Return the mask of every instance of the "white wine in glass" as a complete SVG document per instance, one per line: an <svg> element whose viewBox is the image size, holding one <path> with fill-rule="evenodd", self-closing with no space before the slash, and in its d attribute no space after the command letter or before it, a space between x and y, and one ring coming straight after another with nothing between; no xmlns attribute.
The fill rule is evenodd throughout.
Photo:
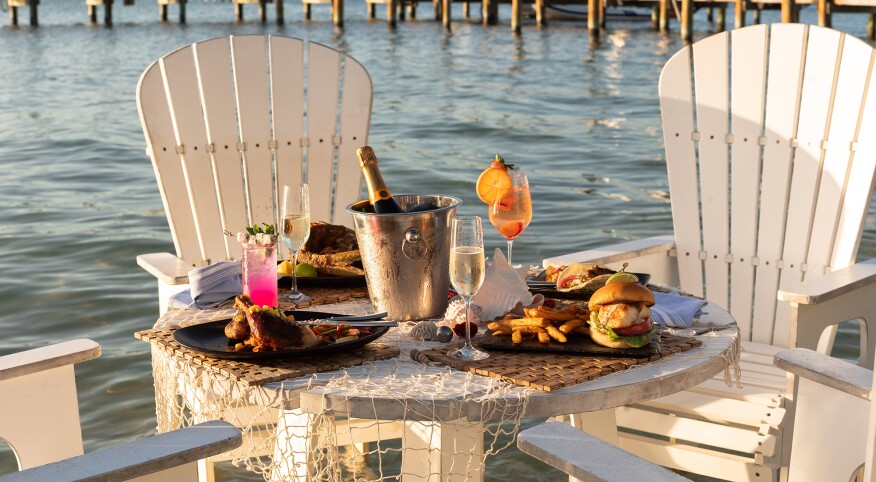
<svg viewBox="0 0 876 482"><path fill-rule="evenodd" d="M297 252L301 250L309 238L310 232L310 218L309 213L292 213L284 215L283 224L283 235L284 243L291 252Z"/></svg>
<svg viewBox="0 0 876 482"><path fill-rule="evenodd" d="M448 356L463 360L480 360L489 357L489 353L475 348L471 342L469 315L471 299L478 291L483 283L485 276L485 264L481 218L477 216L460 216L453 219L451 235L450 270L450 281L454 288L464 300L465 320L465 342L462 347L448 352Z"/></svg>
<svg viewBox="0 0 876 482"><path fill-rule="evenodd" d="M309 189L307 183L301 183L296 187L284 186L282 210L282 236L284 243L290 251L291 260L293 268L292 275L292 283L290 292L286 299L290 301L304 301L310 298L297 290L297 276L295 272L298 254L310 235Z"/></svg>
<svg viewBox="0 0 876 482"><path fill-rule="evenodd" d="M484 281L485 273L485 269L484 248L464 246L455 248L451 253L450 260L450 273L451 283L459 294L464 297L473 297L477 292Z"/></svg>

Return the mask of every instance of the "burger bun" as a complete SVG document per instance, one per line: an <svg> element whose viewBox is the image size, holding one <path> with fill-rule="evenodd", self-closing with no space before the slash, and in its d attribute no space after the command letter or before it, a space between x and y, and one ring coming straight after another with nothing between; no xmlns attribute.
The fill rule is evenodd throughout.
<svg viewBox="0 0 876 482"><path fill-rule="evenodd" d="M648 288L636 283L611 283L597 290L591 295L588 306L591 311L596 311L602 306L619 303L632 304L644 303L644 305L649 307L655 305L655 299L653 294Z"/></svg>
<svg viewBox="0 0 876 482"><path fill-rule="evenodd" d="M632 348L632 346L622 339L615 341L611 340L608 334L604 333L597 329L590 329L590 335L591 339L596 343L603 346L611 348L622 349Z"/></svg>

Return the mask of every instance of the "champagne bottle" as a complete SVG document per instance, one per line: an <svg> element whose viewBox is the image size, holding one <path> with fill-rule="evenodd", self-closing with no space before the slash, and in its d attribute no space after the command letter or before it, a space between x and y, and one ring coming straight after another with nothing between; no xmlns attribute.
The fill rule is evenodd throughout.
<svg viewBox="0 0 876 482"><path fill-rule="evenodd" d="M378 168L378 161L371 146L363 146L357 150L357 154L369 194L369 199L376 213L381 214L397 214L404 213L404 211L393 198L391 193L387 188Z"/></svg>

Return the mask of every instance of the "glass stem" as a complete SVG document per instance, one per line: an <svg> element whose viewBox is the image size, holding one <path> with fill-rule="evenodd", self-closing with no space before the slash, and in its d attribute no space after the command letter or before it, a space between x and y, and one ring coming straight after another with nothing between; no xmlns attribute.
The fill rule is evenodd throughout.
<svg viewBox="0 0 876 482"><path fill-rule="evenodd" d="M471 300L470 296L469 298L464 298L465 322L465 331L466 337L465 348L473 348L471 342L470 328L469 317L469 307Z"/></svg>
<svg viewBox="0 0 876 482"><path fill-rule="evenodd" d="M513 240L507 240L507 250L508 254L507 259L509 266L512 262L512 248Z"/></svg>
<svg viewBox="0 0 876 482"><path fill-rule="evenodd" d="M296 271L297 263L298 251L294 251L291 253L292 257L292 263L293 267L292 271L292 277L291 292L294 294L298 292L297 287L297 276Z"/></svg>

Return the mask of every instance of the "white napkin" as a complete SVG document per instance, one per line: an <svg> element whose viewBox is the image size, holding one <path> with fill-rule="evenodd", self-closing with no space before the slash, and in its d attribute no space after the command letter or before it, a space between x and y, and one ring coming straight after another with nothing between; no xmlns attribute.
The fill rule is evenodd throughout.
<svg viewBox="0 0 876 482"><path fill-rule="evenodd" d="M188 273L190 288L182 291L171 297L169 304L170 308L203 309L212 308L233 297L242 293L242 274L240 261L222 261L205 267L193 269Z"/></svg>
<svg viewBox="0 0 876 482"><path fill-rule="evenodd" d="M489 321L503 315L509 311L526 307L540 306L545 298L540 294L534 295L530 293L524 280L517 271L508 262L500 248L496 248L492 263L487 267L484 282L478 292L472 299L472 303L481 307L480 320Z"/></svg>
<svg viewBox="0 0 876 482"><path fill-rule="evenodd" d="M664 326L676 328L686 328L691 326L693 320L700 312L702 307L706 305L707 301L679 295L674 291L668 294L655 292L654 295L656 303L651 309L651 320Z"/></svg>

